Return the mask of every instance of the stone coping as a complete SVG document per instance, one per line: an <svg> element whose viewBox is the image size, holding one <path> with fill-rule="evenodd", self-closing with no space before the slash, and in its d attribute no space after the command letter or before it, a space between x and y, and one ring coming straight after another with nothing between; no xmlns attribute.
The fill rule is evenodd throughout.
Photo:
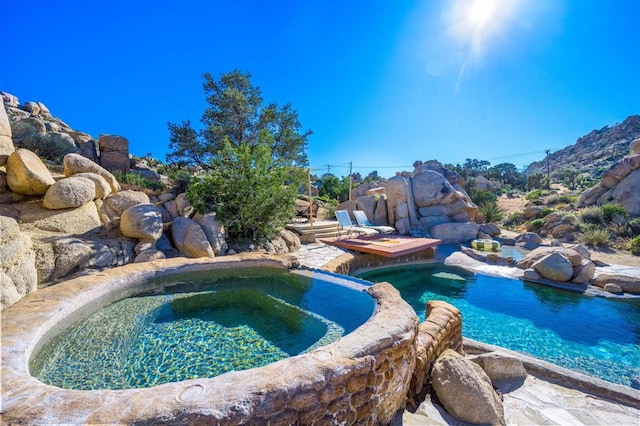
<svg viewBox="0 0 640 426"><path fill-rule="evenodd" d="M316 386L340 374L345 360L363 357L392 346L409 332L416 332L418 320L412 308L401 299L399 292L386 282L365 289L376 300L376 308L371 318L358 328L338 341L306 354L285 359L260 368L227 373L213 378L195 379L147 388L119 390L69 390L45 384L29 374L29 359L43 344L77 320L111 303L145 290L138 284L145 280L175 273L253 267L270 267L286 269L297 266L293 257L262 254L245 254L213 259L197 259L175 258L127 265L96 274L79 277L35 292L2 312L2 422L12 424L141 423L171 421L208 421L218 419L235 419L230 423L237 424L249 421L268 405L265 401L274 389L295 389L298 385Z"/></svg>
<svg viewBox="0 0 640 426"><path fill-rule="evenodd" d="M463 346L466 353L470 355L492 352L498 352L521 360L527 373L546 381L553 381L565 387L569 387L598 397L640 409L640 391L626 386L605 381L601 379L567 369L519 352L473 340L468 338L463 338Z"/></svg>

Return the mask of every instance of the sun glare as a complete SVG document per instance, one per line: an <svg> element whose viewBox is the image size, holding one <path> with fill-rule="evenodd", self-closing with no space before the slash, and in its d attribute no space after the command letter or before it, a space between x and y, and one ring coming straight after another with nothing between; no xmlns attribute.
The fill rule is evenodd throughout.
<svg viewBox="0 0 640 426"><path fill-rule="evenodd" d="M470 48L470 53L474 56L480 55L484 49L489 39L502 32L507 24L509 19L518 0L457 0L453 5L449 14L450 24L450 30L455 39Z"/></svg>
<svg viewBox="0 0 640 426"><path fill-rule="evenodd" d="M482 30L487 25L491 24L492 19L497 15L498 9L498 0L476 0L468 7L466 19L469 21L470 25L478 30Z"/></svg>

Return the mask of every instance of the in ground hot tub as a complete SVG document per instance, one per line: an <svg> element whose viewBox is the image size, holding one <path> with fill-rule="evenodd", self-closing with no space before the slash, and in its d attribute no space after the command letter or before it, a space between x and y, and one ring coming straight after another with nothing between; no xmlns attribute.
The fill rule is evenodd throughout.
<svg viewBox="0 0 640 426"><path fill-rule="evenodd" d="M293 264L290 258L255 254L214 259L166 259L112 269L100 274L80 277L33 293L2 312L2 416L4 422L35 424L86 423L122 423L133 424L165 422L176 424L314 423L388 423L404 402L416 363L417 315L390 284L381 283L369 287L356 279L312 271L283 272ZM231 362L219 371L203 371L203 364L218 364L217 356ZM180 351L187 351L197 357L178 366L177 361L184 357ZM124 320L112 326L101 315ZM245 365L246 360L260 360L261 366ZM213 271L214 278L198 279L208 274L201 271ZM71 351L65 349L65 340L72 340ZM233 343L242 349L226 351ZM121 369L131 369L131 373L121 374Z"/></svg>
<svg viewBox="0 0 640 426"><path fill-rule="evenodd" d="M213 377L228 372L260 367L279 360L305 353L338 340L364 323L374 312L374 299L354 283L347 286L329 281L330 275L294 273L284 270L262 267L182 273L146 280L136 285L142 293L118 301L77 322L42 347L33 357L30 364L30 373L45 383L69 389L122 389L148 387L191 379Z"/></svg>

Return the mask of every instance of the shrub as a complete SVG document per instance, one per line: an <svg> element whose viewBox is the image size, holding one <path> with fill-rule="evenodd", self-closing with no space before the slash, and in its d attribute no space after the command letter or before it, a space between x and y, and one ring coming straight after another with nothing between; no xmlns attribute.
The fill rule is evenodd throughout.
<svg viewBox="0 0 640 426"><path fill-rule="evenodd" d="M325 217L331 219L335 218L335 212L339 204L337 200L333 199L328 199L330 200L325 201Z"/></svg>
<svg viewBox="0 0 640 426"><path fill-rule="evenodd" d="M517 226L522 225L525 221L524 214L521 212L513 212L512 214L511 212L503 222L504 226Z"/></svg>
<svg viewBox="0 0 640 426"><path fill-rule="evenodd" d="M544 222L543 219L535 219L531 221L530 221L527 226L527 230L530 231L536 230L541 228L542 227Z"/></svg>
<svg viewBox="0 0 640 426"><path fill-rule="evenodd" d="M161 182L150 180L141 176L141 175L134 173L125 173L118 171L114 171L113 174L115 176L119 183L130 186L129 190L130 189L135 189L137 190L146 189L154 191L159 191L164 189L166 187Z"/></svg>
<svg viewBox="0 0 640 426"><path fill-rule="evenodd" d="M622 206L611 204L606 204L601 207L602 213L602 217L605 223L609 223L613 221L614 217L619 216L626 219L629 215L627 211Z"/></svg>
<svg viewBox="0 0 640 426"><path fill-rule="evenodd" d="M640 219L638 218L634 219L632 219L629 223L633 233L638 234L640 234Z"/></svg>
<svg viewBox="0 0 640 426"><path fill-rule="evenodd" d="M599 246L608 245L611 238L611 233L605 228L596 228L592 229L585 230L583 234L579 237L579 241L587 245L594 246Z"/></svg>
<svg viewBox="0 0 640 426"><path fill-rule="evenodd" d="M542 197L542 190L540 189L535 189L527 194L525 198L528 200L533 200L538 199Z"/></svg>
<svg viewBox="0 0 640 426"><path fill-rule="evenodd" d="M603 221L603 213L601 207L589 207L584 209L580 210L579 215L582 222L586 224L601 224Z"/></svg>
<svg viewBox="0 0 640 426"><path fill-rule="evenodd" d="M621 216L615 215L612 219L608 225L608 228L614 235L623 237L632 235L632 229L628 218Z"/></svg>
<svg viewBox="0 0 640 426"><path fill-rule="evenodd" d="M629 249L633 255L640 256L640 236L637 236L631 240L629 244Z"/></svg>
<svg viewBox="0 0 640 426"><path fill-rule="evenodd" d="M542 218L546 216L555 211L553 208L548 207L544 207L540 212L538 215L538 218Z"/></svg>
<svg viewBox="0 0 640 426"><path fill-rule="evenodd" d="M494 194L489 191L485 190L477 190L474 188L470 190L469 189L468 194L473 202L477 205L480 206L488 204L497 203L497 198Z"/></svg>
<svg viewBox="0 0 640 426"><path fill-rule="evenodd" d="M503 219L504 214L503 210L495 203L487 203L480 206L479 211L483 216L486 223L494 223L498 222Z"/></svg>
<svg viewBox="0 0 640 426"><path fill-rule="evenodd" d="M278 228L285 225L294 215L298 188L302 179L302 169L292 167L273 157L270 147L269 138L252 146L245 144L234 146L227 142L212 162L211 171L198 178L194 178L187 191L187 197L198 212L215 211L225 226L231 239L236 240L249 239L257 243L263 237L268 239L274 236Z"/></svg>

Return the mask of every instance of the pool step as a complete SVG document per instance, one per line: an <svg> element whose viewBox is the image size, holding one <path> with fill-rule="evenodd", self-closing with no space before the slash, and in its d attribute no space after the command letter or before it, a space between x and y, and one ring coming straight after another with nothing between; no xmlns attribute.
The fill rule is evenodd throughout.
<svg viewBox="0 0 640 426"><path fill-rule="evenodd" d="M341 236L340 227L337 221L318 220L313 222L313 228L309 222L288 224L285 228L305 237L312 237L312 233L315 238L327 238Z"/></svg>

